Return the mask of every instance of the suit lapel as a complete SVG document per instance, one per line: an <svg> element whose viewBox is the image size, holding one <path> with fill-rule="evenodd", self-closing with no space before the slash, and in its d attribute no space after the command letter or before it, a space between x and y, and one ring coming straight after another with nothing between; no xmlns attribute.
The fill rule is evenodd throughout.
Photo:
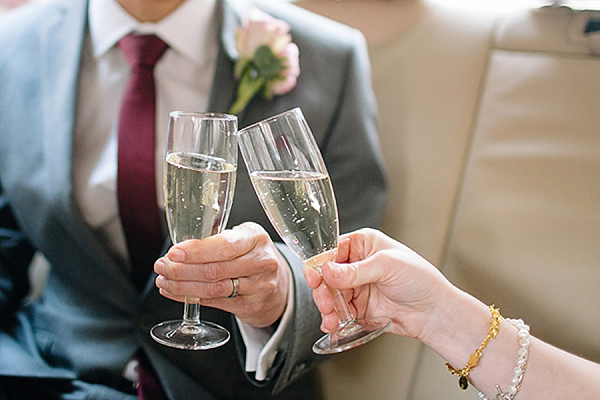
<svg viewBox="0 0 600 400"><path fill-rule="evenodd" d="M44 101L44 146L46 159L52 172L49 176L54 181L52 186L55 193L55 198L60 197L59 205L67 211L72 206L72 174L71 170L77 89L77 80L84 34L85 30L86 2L80 1L64 7L61 17L49 19L41 30L43 76L41 82ZM73 30L74 25L79 28Z"/></svg>
<svg viewBox="0 0 600 400"><path fill-rule="evenodd" d="M219 1L215 10L217 20L219 21L220 38L219 45L215 67L215 73L212 86L211 95L209 101L208 110L220 112L228 112L230 107L234 100L237 86L237 82L234 78L234 61L237 57L237 52L235 49L235 29L239 24L239 12L230 1Z"/></svg>
<svg viewBox="0 0 600 400"><path fill-rule="evenodd" d="M73 184L73 147L75 130L79 72L87 24L87 0L62 0L63 11L59 18L49 19L41 30L42 58L44 75L41 82L44 101L44 120L43 124L44 154L52 183L51 187L53 202L58 209L65 229L70 232L72 239L78 242L78 247L96 267L111 270L111 278L115 285L119 282L124 285L124 292L136 293L125 271L115 263L86 223L75 199Z"/></svg>

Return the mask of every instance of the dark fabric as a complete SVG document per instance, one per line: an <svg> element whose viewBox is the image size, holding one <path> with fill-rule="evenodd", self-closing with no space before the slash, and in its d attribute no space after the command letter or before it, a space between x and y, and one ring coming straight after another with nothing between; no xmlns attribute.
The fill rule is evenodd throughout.
<svg viewBox="0 0 600 400"><path fill-rule="evenodd" d="M0 220L4 222L0 226L0 263L5 268L0 268L0 295L2 298L0 302L0 329L6 329L6 327L12 320L15 312L30 289L30 285L26 269L20 268L20 260L24 259L28 263L32 258L34 253L34 249L23 234L18 231L18 225L9 203L2 196L2 186L0 182Z"/></svg>
<svg viewBox="0 0 600 400"><path fill-rule="evenodd" d="M590 20L587 24L585 29L584 32L585 33L587 34L598 31L600 30L600 20Z"/></svg>
<svg viewBox="0 0 600 400"><path fill-rule="evenodd" d="M125 89L120 114L118 134L118 196L119 208L135 279L139 288L145 283L155 261L158 257L162 242L160 210L157 203L155 172L155 86L153 71L156 63L168 48L167 44L155 35L128 35L121 39L118 45L132 67L132 75Z"/></svg>
<svg viewBox="0 0 600 400"><path fill-rule="evenodd" d="M0 377L0 400L42 399L47 400L60 399L63 394L72 392L73 388L70 381L64 380L60 380L24 378L14 378Z"/></svg>
<svg viewBox="0 0 600 400"><path fill-rule="evenodd" d="M167 400L167 397L157 379L156 374L146 357L144 353L141 352L137 357L138 363L137 370L138 376L137 395L139 400Z"/></svg>
<svg viewBox="0 0 600 400"><path fill-rule="evenodd" d="M0 376L0 400L61 400L65 399L74 400L94 399L103 400L136 400L137 396L131 393L131 385L129 382L129 389L117 389L98 384L84 382L76 380L65 379L43 378L7 377Z"/></svg>

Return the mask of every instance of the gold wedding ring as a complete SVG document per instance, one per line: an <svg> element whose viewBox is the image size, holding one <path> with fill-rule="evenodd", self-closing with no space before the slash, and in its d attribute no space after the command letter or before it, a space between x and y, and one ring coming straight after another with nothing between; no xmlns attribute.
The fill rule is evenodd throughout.
<svg viewBox="0 0 600 400"><path fill-rule="evenodd" d="M237 278L231 278L232 283L233 285L233 289L232 293L228 296L226 297L229 299L237 297L239 293L239 279Z"/></svg>

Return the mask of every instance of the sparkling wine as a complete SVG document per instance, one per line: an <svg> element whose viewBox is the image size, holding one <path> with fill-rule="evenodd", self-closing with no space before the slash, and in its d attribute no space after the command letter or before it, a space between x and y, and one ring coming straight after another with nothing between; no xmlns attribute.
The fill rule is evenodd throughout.
<svg viewBox="0 0 600 400"><path fill-rule="evenodd" d="M319 254L333 250L337 248L339 230L337 216L337 208L330 179L327 174L295 171L254 171L250 176L261 203L273 225L288 247L302 259L307 260Z"/></svg>
<svg viewBox="0 0 600 400"><path fill-rule="evenodd" d="M201 239L217 233L226 225L231 207L236 179L236 166L222 159L199 154L183 153L169 153L165 160L165 173L164 180L166 216L173 244L188 239L196 238Z"/></svg>

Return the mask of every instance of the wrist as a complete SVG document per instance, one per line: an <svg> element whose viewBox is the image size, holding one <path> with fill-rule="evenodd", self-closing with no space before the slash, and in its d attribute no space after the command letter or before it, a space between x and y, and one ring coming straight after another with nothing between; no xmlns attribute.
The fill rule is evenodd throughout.
<svg viewBox="0 0 600 400"><path fill-rule="evenodd" d="M466 364L470 356L482 343L489 331L491 315L489 308L479 300L453 286L442 298L438 304L433 308L419 340L436 352L454 367L459 368Z"/></svg>
<svg viewBox="0 0 600 400"><path fill-rule="evenodd" d="M293 285L293 277L290 269L284 259L285 264L280 267L280 276L275 295L270 301L273 306L272 313L268 313L269 317L266 326L277 328L283 315L284 315L290 300L290 294L294 292Z"/></svg>
<svg viewBox="0 0 600 400"><path fill-rule="evenodd" d="M471 360L476 350L481 349L479 356L475 362L476 367L472 368L465 378L479 390L489 395L496 394L496 384L506 382L510 383L514 369L515 357L517 353L519 341L519 331L511 322L502 319L495 335L488 340L492 327L491 322L494 318L490 308L472 296L454 287L453 293L446 293L442 302L432 310L431 323L427 330L427 335L420 340L439 354L451 366L450 370L463 369ZM488 345L481 348L486 340Z"/></svg>

